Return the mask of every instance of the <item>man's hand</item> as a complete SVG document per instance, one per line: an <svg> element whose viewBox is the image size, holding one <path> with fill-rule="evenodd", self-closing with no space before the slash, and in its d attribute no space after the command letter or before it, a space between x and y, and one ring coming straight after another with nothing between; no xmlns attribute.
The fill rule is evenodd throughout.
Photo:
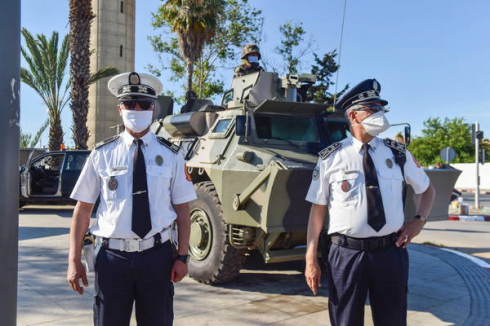
<svg viewBox="0 0 490 326"><path fill-rule="evenodd" d="M171 281L175 283L179 282L186 276L188 272L188 268L187 264L179 260L175 260L171 271Z"/></svg>
<svg viewBox="0 0 490 326"><path fill-rule="evenodd" d="M305 277L307 283L310 288L314 294L315 295L317 295L318 291L318 287L321 287L321 269L317 259L315 258L307 258L306 260Z"/></svg>
<svg viewBox="0 0 490 326"><path fill-rule="evenodd" d="M84 289L80 286L79 281L81 279L85 287L88 287L89 285L85 269L81 261L74 262L73 261L69 263L67 274L67 280L72 289L77 292L81 295L84 293Z"/></svg>
<svg viewBox="0 0 490 326"><path fill-rule="evenodd" d="M413 238L417 236L421 231L422 230L425 223L419 219L415 218L409 222L405 222L400 230L398 231L399 235L396 244L397 247L403 246L403 248L407 248L407 247Z"/></svg>

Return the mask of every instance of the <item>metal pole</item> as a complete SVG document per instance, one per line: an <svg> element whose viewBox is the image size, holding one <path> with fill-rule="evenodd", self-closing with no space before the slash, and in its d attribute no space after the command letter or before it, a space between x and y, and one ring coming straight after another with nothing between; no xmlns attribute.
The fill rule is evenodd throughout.
<svg viewBox="0 0 490 326"><path fill-rule="evenodd" d="M18 261L18 222L19 188L19 150L20 68L20 13L21 9L20 0L5 0L0 11L0 106L3 112L0 116L0 168L0 216L0 325L16 325Z"/></svg>
<svg viewBox="0 0 490 326"><path fill-rule="evenodd" d="M479 199L480 178L479 177L479 147L480 141L478 137L477 136L479 129L479 125L478 121L476 121L475 126L475 154L476 174L476 179L475 200L475 207L476 209L480 208Z"/></svg>

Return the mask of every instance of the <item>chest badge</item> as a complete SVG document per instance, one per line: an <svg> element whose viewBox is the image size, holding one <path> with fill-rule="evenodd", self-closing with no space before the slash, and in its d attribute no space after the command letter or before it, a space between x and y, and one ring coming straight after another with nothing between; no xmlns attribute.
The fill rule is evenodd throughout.
<svg viewBox="0 0 490 326"><path fill-rule="evenodd" d="M393 163L391 159L387 158L389 159L386 159L386 163L387 167L391 169L393 167Z"/></svg>
<svg viewBox="0 0 490 326"><path fill-rule="evenodd" d="M162 156L161 155L157 155L155 159L156 164L159 166L160 166L163 164L163 160L164 161Z"/></svg>
<svg viewBox="0 0 490 326"><path fill-rule="evenodd" d="M351 188L351 187L350 183L346 180L344 180L343 182L342 180L341 188L343 192L348 192Z"/></svg>
<svg viewBox="0 0 490 326"><path fill-rule="evenodd" d="M113 191L117 189L118 183L115 177L113 176L111 177L110 178L108 182L108 188L112 191Z"/></svg>

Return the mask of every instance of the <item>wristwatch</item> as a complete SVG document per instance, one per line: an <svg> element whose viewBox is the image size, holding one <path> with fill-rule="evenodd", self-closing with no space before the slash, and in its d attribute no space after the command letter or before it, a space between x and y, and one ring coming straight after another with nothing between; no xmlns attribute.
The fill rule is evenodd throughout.
<svg viewBox="0 0 490 326"><path fill-rule="evenodd" d="M185 255L177 255L176 260L182 261L182 262L187 264L189 262L190 256L191 255L187 254Z"/></svg>
<svg viewBox="0 0 490 326"><path fill-rule="evenodd" d="M428 220L428 218L420 215L416 215L415 214L414 219L418 219L422 221L424 223L426 223Z"/></svg>

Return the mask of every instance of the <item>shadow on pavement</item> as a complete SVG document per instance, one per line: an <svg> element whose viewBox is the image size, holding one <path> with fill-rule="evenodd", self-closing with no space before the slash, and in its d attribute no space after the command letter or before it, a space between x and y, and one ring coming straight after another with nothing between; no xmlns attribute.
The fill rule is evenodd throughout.
<svg viewBox="0 0 490 326"><path fill-rule="evenodd" d="M61 235L69 233L69 228L57 227L25 227L21 226L19 229L19 241L32 239L49 237L54 236Z"/></svg>
<svg viewBox="0 0 490 326"><path fill-rule="evenodd" d="M37 206L31 207L27 206L19 210L20 214L29 216L30 215L43 215L56 216L66 218L71 218L73 214L74 207L69 207L65 206L59 207L55 206L35 207Z"/></svg>

